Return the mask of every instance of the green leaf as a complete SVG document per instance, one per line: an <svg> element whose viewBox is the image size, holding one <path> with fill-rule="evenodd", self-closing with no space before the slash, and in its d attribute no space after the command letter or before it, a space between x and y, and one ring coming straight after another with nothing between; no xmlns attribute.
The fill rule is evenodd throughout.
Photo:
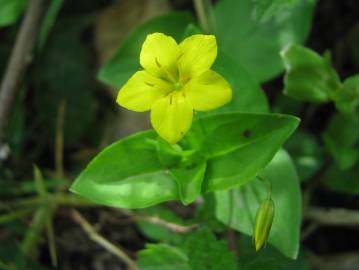
<svg viewBox="0 0 359 270"><path fill-rule="evenodd" d="M284 256L269 244L264 249L257 253L253 247L252 242L250 237L241 234L241 238L239 240L239 246L241 257L239 261L239 268L237 269L244 270L289 270L307 270L311 269L309 264L305 257L305 253L301 252L297 260L293 260L288 258Z"/></svg>
<svg viewBox="0 0 359 270"><path fill-rule="evenodd" d="M270 161L284 142L296 128L299 122L298 118L286 115L268 114L224 114L200 119L193 127L188 136L191 136L194 131L198 137L201 133L203 137L200 150L207 159L207 168L203 190L208 191L222 190L245 184L252 180Z"/></svg>
<svg viewBox="0 0 359 270"><path fill-rule="evenodd" d="M228 250L228 246L226 242L222 240L218 240L208 228L204 228L188 236L184 243L184 249L189 259L189 264L191 267L191 269L202 270L236 270L236 263L235 258L233 253Z"/></svg>
<svg viewBox="0 0 359 270"><path fill-rule="evenodd" d="M52 28L54 25L59 12L60 12L61 8L63 4L64 0L52 0L48 8L45 16L42 23L38 40L38 46L39 50L41 50L45 44L48 37Z"/></svg>
<svg viewBox="0 0 359 270"><path fill-rule="evenodd" d="M193 223L202 224L206 224L206 227L210 229L212 232L217 233L222 233L227 229L225 225L216 218L215 213L215 209L216 203L214 193L207 193L202 195L203 202L202 202L196 206L196 211L193 219Z"/></svg>
<svg viewBox="0 0 359 270"><path fill-rule="evenodd" d="M350 115L354 115L355 113L359 113L358 109L359 105L359 75L357 75L346 79L343 83L342 88L341 90L337 92L337 94L334 98L335 105L338 110L339 111L345 114Z"/></svg>
<svg viewBox="0 0 359 270"><path fill-rule="evenodd" d="M280 49L289 43L303 43L306 39L310 29L314 4L314 0L306 0L300 1L292 8L279 12L269 21L265 23L261 23L254 19L252 15L255 7L252 0L220 0L214 8L214 13L216 24L216 33L218 40L219 48L232 57L234 61L243 67L258 81L263 82L268 80L279 74L284 69L279 55Z"/></svg>
<svg viewBox="0 0 359 270"><path fill-rule="evenodd" d="M298 130L291 136L285 144L285 148L290 154L297 169L299 177L301 181L305 181L309 179L320 169L323 164L324 154L320 145L317 139L314 135L303 130Z"/></svg>
<svg viewBox="0 0 359 270"><path fill-rule="evenodd" d="M337 192L347 193L357 195L359 194L359 183L358 179L359 171L359 162L357 162L351 169L344 171L337 166L331 166L325 173L323 180L324 184L330 189Z"/></svg>
<svg viewBox="0 0 359 270"><path fill-rule="evenodd" d="M72 186L71 191L79 194L98 203L115 207L142 208L157 204L164 201L178 199L176 182L170 174L168 170L162 166L157 156L154 145L150 141L156 139L157 135L151 131L136 134L109 146L96 157L80 175Z"/></svg>
<svg viewBox="0 0 359 270"><path fill-rule="evenodd" d="M187 237L181 248L177 248L163 244L150 244L146 245L146 249L139 252L139 265L142 270L189 270L193 269L198 270L220 270L224 269L229 270L236 270L236 263L234 254L229 251L226 242L222 240L218 240L209 229L203 228Z"/></svg>
<svg viewBox="0 0 359 270"><path fill-rule="evenodd" d="M335 114L332 118L326 130L323 135L324 141L329 152L341 170L346 170L351 168L359 158L359 149L355 146L359 139L359 129L357 128L359 125L359 115L349 116L341 114Z"/></svg>
<svg viewBox="0 0 359 270"><path fill-rule="evenodd" d="M336 92L340 90L341 84L338 76L336 72L332 67L329 59L322 57L314 51L299 45L289 45L280 52L285 66L286 72L284 80L285 88L283 93L293 98L305 101L322 103L331 101Z"/></svg>
<svg viewBox="0 0 359 270"><path fill-rule="evenodd" d="M95 82L92 80L93 76L91 65L92 52L88 47L84 47L81 37L82 31L90 25L92 18L79 16L72 18L65 18L57 21L53 31L53 35L50 36L35 63L35 67L31 76L34 84L34 98L36 114L41 125L45 127L45 132L49 132L46 137L54 138L59 105L63 102L65 103L64 124L64 139L67 146L77 143L79 139L85 136L94 136L98 130L98 124L96 124L97 130L90 133L91 123L94 119L95 113L95 102L93 94L96 86Z"/></svg>
<svg viewBox="0 0 359 270"><path fill-rule="evenodd" d="M179 197L183 204L186 205L194 201L201 193L202 184L206 168L206 162L202 160L202 162L191 167L186 168L181 168L172 170L172 175L173 173L174 178L177 182Z"/></svg>
<svg viewBox="0 0 359 270"><path fill-rule="evenodd" d="M99 154L78 177L71 188L72 191L101 204L118 207L139 208L147 207L164 201L181 199L184 204L192 202L200 193L233 187L250 181L269 162L288 136L292 133L298 123L298 119L290 116L271 114L223 114L204 117L194 122L191 130L179 144L179 152L182 157L181 162L177 167L169 167L159 158L156 135L153 131L142 132L124 139L108 147ZM255 160L249 158L256 156Z"/></svg>
<svg viewBox="0 0 359 270"><path fill-rule="evenodd" d="M3 26L7 26L12 24L15 23L22 14L27 6L28 0L0 0L0 27Z"/></svg>
<svg viewBox="0 0 359 270"><path fill-rule="evenodd" d="M272 196L275 206L275 213L273 222L268 241L282 253L286 256L295 259L298 255L300 241L299 236L301 220L301 196L299 182L295 168L289 156L285 151L281 150L276 155L271 162L263 171L260 175L272 183ZM216 211L217 218L225 224L235 229L248 235L252 235L253 231L256 213L260 204L268 195L268 189L267 184L259 180L255 180L250 183L239 188L225 191L215 192L217 202Z"/></svg>
<svg viewBox="0 0 359 270"><path fill-rule="evenodd" d="M164 244L147 244L146 249L142 250L138 253L139 259L138 263L141 270L192 270L188 263L188 257L180 249Z"/></svg>
<svg viewBox="0 0 359 270"><path fill-rule="evenodd" d="M135 72L140 68L139 61L140 51L143 43L147 35L154 32L161 32L174 37L177 41L181 40L188 24L193 23L193 18L190 13L180 12L174 12L153 18L142 25L129 35L127 39L123 42L113 57L103 66L101 68L98 75L98 79L107 84L114 86L120 86Z"/></svg>
<svg viewBox="0 0 359 270"><path fill-rule="evenodd" d="M255 4L254 15L255 19L260 21L263 22L267 21L270 19L279 12L283 10L283 9L287 9L292 7L296 4L297 4L299 0L252 0Z"/></svg>
<svg viewBox="0 0 359 270"><path fill-rule="evenodd" d="M258 113L266 113L269 111L267 98L260 86L245 69L238 64L224 52L219 51L216 61L213 67L213 69L223 76L228 81L232 88L232 99L229 103L218 109L212 111L206 114L214 114L220 112L235 112Z"/></svg>

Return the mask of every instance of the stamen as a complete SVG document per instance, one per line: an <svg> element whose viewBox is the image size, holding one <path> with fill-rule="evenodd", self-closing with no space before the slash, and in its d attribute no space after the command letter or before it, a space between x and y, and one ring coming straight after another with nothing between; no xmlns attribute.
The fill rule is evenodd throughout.
<svg viewBox="0 0 359 270"><path fill-rule="evenodd" d="M158 67L158 68L162 68L162 66L159 62L157 58L155 58L155 62Z"/></svg>
<svg viewBox="0 0 359 270"><path fill-rule="evenodd" d="M151 87L156 86L154 84L147 82L145 82L145 84Z"/></svg>
<svg viewBox="0 0 359 270"><path fill-rule="evenodd" d="M177 57L177 61L181 60L179 59L185 54L182 53Z"/></svg>

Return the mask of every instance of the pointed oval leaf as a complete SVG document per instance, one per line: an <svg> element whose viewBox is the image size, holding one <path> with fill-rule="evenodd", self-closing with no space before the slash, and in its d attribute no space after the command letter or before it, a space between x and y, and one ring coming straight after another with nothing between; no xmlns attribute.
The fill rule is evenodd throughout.
<svg viewBox="0 0 359 270"><path fill-rule="evenodd" d="M108 147L95 158L80 175L71 187L71 191L79 194L97 203L115 207L138 208L147 207L165 201L177 199L177 187L175 181L167 169L162 166L158 158L154 143L157 137L154 132L149 131L136 134L118 142Z"/></svg>
<svg viewBox="0 0 359 270"><path fill-rule="evenodd" d="M253 179L271 160L281 146L298 125L299 119L288 115L272 114L238 114L221 114L199 119L194 125L189 135L203 137L196 140L201 141L201 151L207 159L207 168L203 190L207 191L212 191L226 189L246 183Z"/></svg>
<svg viewBox="0 0 359 270"><path fill-rule="evenodd" d="M281 150L275 156L271 163L265 168L261 174L262 177L271 182L272 186L272 198L275 204L275 213L268 241L286 256L295 259L299 251L299 238L301 219L301 196L299 182L295 168L289 156L285 151ZM248 235L252 235L257 210L262 200L268 196L268 186L263 181L255 180L250 183L240 188L225 191L215 192L216 202L216 217L225 224Z"/></svg>

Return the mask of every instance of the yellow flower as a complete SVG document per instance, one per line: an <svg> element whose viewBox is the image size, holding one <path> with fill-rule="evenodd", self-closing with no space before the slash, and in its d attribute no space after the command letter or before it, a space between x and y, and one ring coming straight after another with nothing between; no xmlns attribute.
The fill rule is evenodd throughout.
<svg viewBox="0 0 359 270"><path fill-rule="evenodd" d="M141 112L151 110L151 124L160 136L171 144L178 142L191 127L193 116L193 111L206 111L220 107L231 100L232 92L230 86L222 76L210 69L217 55L217 46L215 36L211 35L193 35L185 39L179 44L171 37L161 33L154 33L147 36L140 54L140 63L144 70L138 71L128 80L120 90L117 99L118 104L130 110Z"/></svg>

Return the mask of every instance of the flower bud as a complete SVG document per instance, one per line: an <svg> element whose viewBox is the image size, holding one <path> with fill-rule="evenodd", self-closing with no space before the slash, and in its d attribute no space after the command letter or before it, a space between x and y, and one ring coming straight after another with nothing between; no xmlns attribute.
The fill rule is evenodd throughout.
<svg viewBox="0 0 359 270"><path fill-rule="evenodd" d="M253 238L255 246L256 251L257 251L261 250L267 241L269 236L270 230L273 222L274 212L275 208L273 200L270 198L266 198L261 204L257 212L255 221L255 225L253 234Z"/></svg>

